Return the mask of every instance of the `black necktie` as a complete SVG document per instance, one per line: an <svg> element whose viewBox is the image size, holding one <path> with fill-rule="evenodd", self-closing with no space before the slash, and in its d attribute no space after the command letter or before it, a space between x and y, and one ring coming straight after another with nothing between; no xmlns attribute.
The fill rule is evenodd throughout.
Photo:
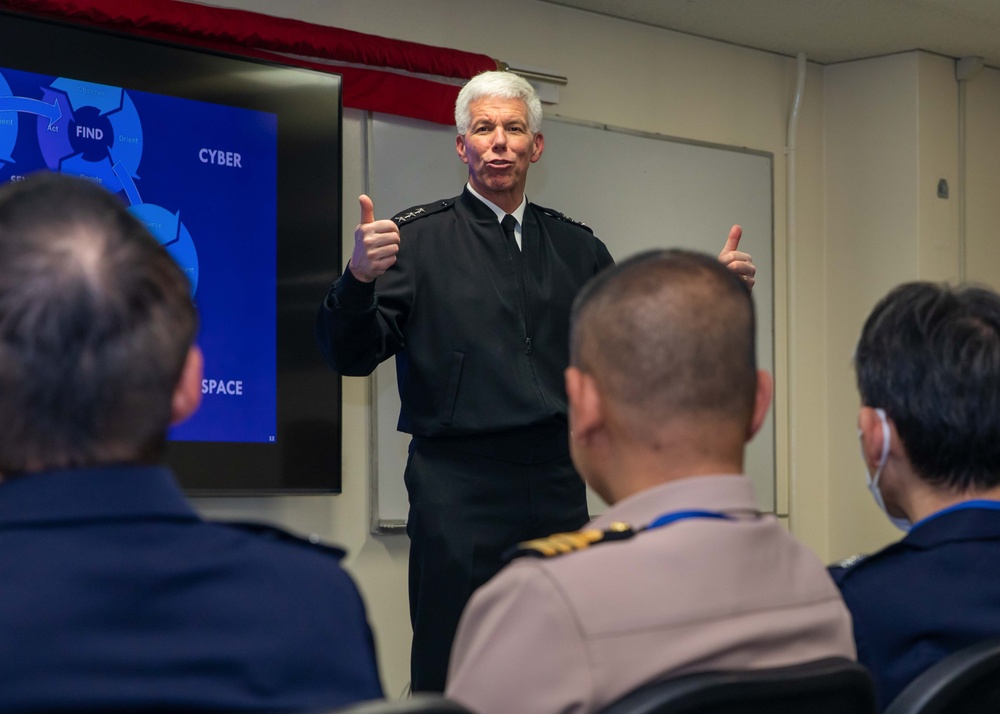
<svg viewBox="0 0 1000 714"><path fill-rule="evenodd" d="M515 228L517 224L516 217L507 213L501 221L501 226L504 232L508 248L514 269L516 283L520 296L522 316L524 322L526 353L531 354L531 322L527 291L525 283L525 272L522 253L517 243L515 235Z"/></svg>
<svg viewBox="0 0 1000 714"><path fill-rule="evenodd" d="M519 251L515 235L515 229L517 225L517 219L511 214L506 214L500 223L507 239L508 244L515 250Z"/></svg>
<svg viewBox="0 0 1000 714"><path fill-rule="evenodd" d="M514 237L514 229L517 225L517 219L508 213L500 223L500 227L503 228L503 233L507 238L507 249L510 253L510 259L514 266L514 272L519 283L524 283L524 267L521 263L521 250L517 244L517 238Z"/></svg>
<svg viewBox="0 0 1000 714"><path fill-rule="evenodd" d="M516 218L510 214L506 214L503 218L500 223L505 235L508 247L518 280L523 282L523 268L521 260L521 252L516 240L515 233L515 228L517 224Z"/></svg>

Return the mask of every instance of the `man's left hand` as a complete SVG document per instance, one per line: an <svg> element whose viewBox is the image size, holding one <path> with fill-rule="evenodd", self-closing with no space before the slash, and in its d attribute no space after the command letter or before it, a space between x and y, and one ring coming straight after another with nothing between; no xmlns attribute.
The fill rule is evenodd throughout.
<svg viewBox="0 0 1000 714"><path fill-rule="evenodd" d="M718 256L719 261L728 268L742 277L751 290L755 282L756 266L753 265L751 256L747 253L738 250L739 243L742 235L742 227L734 224L730 232L725 246Z"/></svg>

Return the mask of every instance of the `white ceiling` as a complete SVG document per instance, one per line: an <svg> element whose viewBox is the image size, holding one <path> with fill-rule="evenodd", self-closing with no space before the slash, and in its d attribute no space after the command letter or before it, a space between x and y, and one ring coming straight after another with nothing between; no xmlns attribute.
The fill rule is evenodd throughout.
<svg viewBox="0 0 1000 714"><path fill-rule="evenodd" d="M1000 0L541 0L548 2L790 56L804 52L810 61L829 64L914 50L923 50L950 57L981 56L988 66L1000 68Z"/></svg>

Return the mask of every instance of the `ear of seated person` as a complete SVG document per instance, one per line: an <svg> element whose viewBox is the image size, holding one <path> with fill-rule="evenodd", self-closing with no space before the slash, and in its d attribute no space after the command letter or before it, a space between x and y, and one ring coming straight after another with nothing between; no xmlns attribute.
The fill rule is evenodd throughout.
<svg viewBox="0 0 1000 714"><path fill-rule="evenodd" d="M763 421L771 400L771 377L755 367L753 306L747 287L712 257L683 251L660 251L639 256L601 273L578 297L572 313L571 364L566 373L573 461L583 477L611 506L584 531L522 544L513 562L476 593L462 617L451 660L446 694L480 714L564 712L594 712L644 683L696 671L777 667L829 657L855 658L849 615L825 568L810 551L795 541L773 516L758 511L750 480L743 474L743 449Z"/></svg>

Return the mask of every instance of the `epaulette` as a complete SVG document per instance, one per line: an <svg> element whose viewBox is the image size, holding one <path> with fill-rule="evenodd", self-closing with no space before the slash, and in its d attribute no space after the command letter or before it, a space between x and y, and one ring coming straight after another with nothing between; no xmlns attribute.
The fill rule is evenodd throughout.
<svg viewBox="0 0 1000 714"><path fill-rule="evenodd" d="M391 218L398 225L402 225L417 219L425 217L444 210L453 206L455 202L455 198L441 200L420 206L413 207L400 212Z"/></svg>
<svg viewBox="0 0 1000 714"><path fill-rule="evenodd" d="M572 532L555 534L548 537L526 541L519 543L504 554L505 559L509 560L524 556L544 558L552 557L585 549L599 543L616 541L628 539L634 536L636 532L628 525L624 523L614 523L606 530L591 529Z"/></svg>
<svg viewBox="0 0 1000 714"><path fill-rule="evenodd" d="M267 539L280 541L309 548L322 550L326 553L335 557L339 560L346 556L346 551L341 548L322 542L318 535L312 534L306 537L299 536L277 527L266 524L255 522L216 521L217 524L249 532Z"/></svg>
<svg viewBox="0 0 1000 714"><path fill-rule="evenodd" d="M854 566L868 558L868 554L854 554L836 563L835 566L840 568L847 569Z"/></svg>
<svg viewBox="0 0 1000 714"><path fill-rule="evenodd" d="M554 218L580 227L593 234L593 230L589 226L584 223L571 218L561 212L532 203L533 206L544 213Z"/></svg>

